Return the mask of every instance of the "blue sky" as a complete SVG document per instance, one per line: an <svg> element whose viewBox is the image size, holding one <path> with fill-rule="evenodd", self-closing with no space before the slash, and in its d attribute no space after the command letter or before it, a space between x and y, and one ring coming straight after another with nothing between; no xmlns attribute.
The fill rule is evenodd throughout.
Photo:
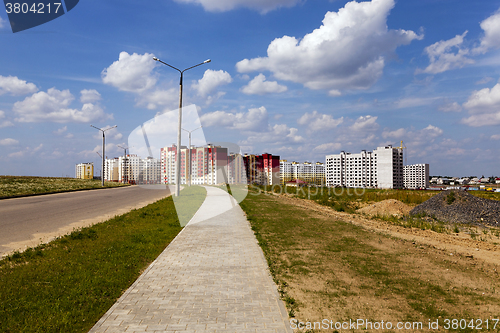
<svg viewBox="0 0 500 333"><path fill-rule="evenodd" d="M0 175L74 176L74 164L94 161L99 174L100 133L89 126L118 126L107 134L107 157L113 157L124 153L117 145L127 145L127 138L134 129L162 112L177 109L179 73L153 60L153 56L182 69L211 58L212 62L186 72L184 79L184 105L196 105L207 142L235 142L247 153L273 153L291 161L324 161L325 155L338 153L342 150L354 153L388 144L398 145L404 139L408 164L429 162L431 174L461 176L500 175L500 3L492 1L423 0L419 1L372 0L368 2L315 0L208 0L114 1L82 0L71 12L43 25L13 34L4 10L0 15Z"/></svg>

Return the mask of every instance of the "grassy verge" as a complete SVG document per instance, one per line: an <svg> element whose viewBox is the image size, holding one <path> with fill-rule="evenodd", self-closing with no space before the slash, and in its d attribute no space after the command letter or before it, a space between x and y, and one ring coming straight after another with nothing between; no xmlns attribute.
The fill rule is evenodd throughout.
<svg viewBox="0 0 500 333"><path fill-rule="evenodd" d="M101 188L101 181L99 180L64 178L40 177L7 176L0 176L0 198L4 198L29 195L37 194L61 192L80 190L88 189ZM105 182L105 187L110 187L127 186L129 185L116 182Z"/></svg>
<svg viewBox="0 0 500 333"><path fill-rule="evenodd" d="M161 253L181 229L172 199L169 197L143 208L90 227L75 231L48 244L39 246L21 253L16 253L0 262L0 332L87 332L138 277L143 270Z"/></svg>
<svg viewBox="0 0 500 333"><path fill-rule="evenodd" d="M341 220L336 220L291 204L284 198L252 192L240 205L246 213L267 260L272 274L287 305L290 316L302 322L319 322L325 318L338 322L361 319L377 322L421 322L424 328L413 331L428 331L428 321L439 321L440 331L444 331L445 319L485 320L498 317L500 310L499 282L497 268L468 257L443 251L412 241L406 241L370 231ZM303 332L331 332L335 329L321 330L312 328ZM473 332L477 331L468 327L449 331Z"/></svg>
<svg viewBox="0 0 500 333"><path fill-rule="evenodd" d="M204 201L206 197L206 191L204 187L200 186L186 186L181 192L179 197L174 197L174 201L176 210L179 217L180 226L184 227L194 215Z"/></svg>

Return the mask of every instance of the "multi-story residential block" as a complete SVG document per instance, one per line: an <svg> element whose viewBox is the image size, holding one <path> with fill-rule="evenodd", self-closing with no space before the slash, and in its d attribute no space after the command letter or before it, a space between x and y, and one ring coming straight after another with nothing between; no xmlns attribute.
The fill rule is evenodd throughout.
<svg viewBox="0 0 500 333"><path fill-rule="evenodd" d="M246 176L248 184L269 185L274 185L280 183L280 163L279 156L274 155L265 153L261 155L251 155L245 154L243 158L245 165Z"/></svg>
<svg viewBox="0 0 500 333"><path fill-rule="evenodd" d="M403 149L399 148L394 148L390 145L383 147L379 147L372 152L364 150L358 154L353 154L343 151L339 154L326 156L326 186L361 187L388 188L404 188L403 175Z"/></svg>
<svg viewBox="0 0 500 333"><path fill-rule="evenodd" d="M189 177L193 185L199 185L203 184L212 185L231 182L232 179L240 179L243 177L236 175L237 168L241 168L241 157L228 157L228 149L224 147L210 145L202 147L193 147L189 150L185 147L181 147L180 176L181 180L181 184L187 184ZM161 181L165 184L175 184L176 178L175 169L176 157L177 153L175 144L170 147L165 147L161 149ZM228 170L228 161L233 162L237 164L236 169L232 170ZM186 163L189 154L191 163Z"/></svg>
<svg viewBox="0 0 500 333"><path fill-rule="evenodd" d="M288 182L298 180L304 181L308 184L323 185L325 184L325 171L324 164L320 162L313 163L307 162L302 163L296 162L289 162L286 160L280 160L280 181L281 185L285 185Z"/></svg>
<svg viewBox="0 0 500 333"><path fill-rule="evenodd" d="M128 155L105 160L105 180L110 181L118 181L123 183L138 184L159 184L161 180L160 160L150 157L144 159L134 154L128 154Z"/></svg>
<svg viewBox="0 0 500 333"><path fill-rule="evenodd" d="M413 165L408 165L404 166L404 184L405 188L414 189L424 189L429 187L429 164L415 164Z"/></svg>
<svg viewBox="0 0 500 333"><path fill-rule="evenodd" d="M81 163L76 165L75 168L75 178L82 179L93 179L94 173L94 167L92 162L88 163Z"/></svg>

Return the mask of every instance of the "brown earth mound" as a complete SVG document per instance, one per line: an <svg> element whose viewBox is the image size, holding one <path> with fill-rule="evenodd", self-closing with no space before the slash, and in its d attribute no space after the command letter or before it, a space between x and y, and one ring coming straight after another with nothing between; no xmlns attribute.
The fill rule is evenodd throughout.
<svg viewBox="0 0 500 333"><path fill-rule="evenodd" d="M450 190L439 193L410 211L410 215L423 214L433 216L442 221L452 223L485 224L498 227L500 222L500 201L481 198L472 195L463 190Z"/></svg>
<svg viewBox="0 0 500 333"><path fill-rule="evenodd" d="M405 204L398 200L392 199L388 199L369 205L357 210L357 212L366 214L371 215L378 215L385 216L389 215L398 216L408 215L411 209L411 207Z"/></svg>

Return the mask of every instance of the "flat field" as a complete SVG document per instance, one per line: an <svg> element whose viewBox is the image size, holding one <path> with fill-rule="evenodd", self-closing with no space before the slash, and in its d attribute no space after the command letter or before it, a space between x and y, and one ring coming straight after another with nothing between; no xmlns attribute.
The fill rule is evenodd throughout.
<svg viewBox="0 0 500 333"><path fill-rule="evenodd" d="M384 329L374 331L396 332L398 323L411 326L410 332L455 331L459 332L500 331L500 282L498 272L500 268L500 238L491 231L474 238L464 230L457 233L445 230L398 225L392 221L356 213L354 209L363 206L364 200L337 198L329 201L300 199L294 196L252 191L240 205L245 211L267 259L271 271L289 311L293 328L304 328L296 332L372 331L370 326L385 323ZM411 201L420 201L404 191L369 193L372 202L396 196ZM353 329L336 329L334 324L350 322L365 323ZM437 320L438 330L429 328L429 323L435 324ZM421 191L418 196L428 193Z"/></svg>
<svg viewBox="0 0 500 333"><path fill-rule="evenodd" d="M101 180L90 180L70 178L40 177L14 176L0 176L0 198L4 198L20 196L71 191L90 189L101 188ZM127 186L129 185L116 182L105 182L105 187L110 187Z"/></svg>

